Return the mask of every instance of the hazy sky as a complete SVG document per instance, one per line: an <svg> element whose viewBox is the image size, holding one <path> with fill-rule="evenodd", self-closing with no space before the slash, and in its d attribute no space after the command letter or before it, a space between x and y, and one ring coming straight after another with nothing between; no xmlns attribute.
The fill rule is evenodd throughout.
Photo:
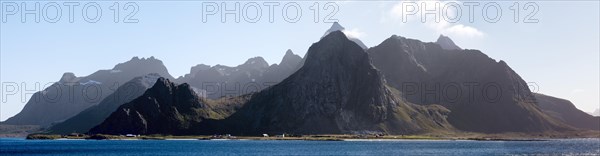
<svg viewBox="0 0 600 156"><path fill-rule="evenodd" d="M211 65L221 64L235 66L252 57L263 56L270 64L279 62L288 48L302 57L310 45L318 40L331 25L322 21L338 6L331 19L339 21L347 30L347 34L360 38L367 46L375 46L393 34L432 43L442 33L450 37L462 48L478 49L496 60L505 60L526 82L535 82L539 87L538 92L570 100L580 109L590 112L599 107L600 12L598 1L562 1L525 3L518 1L518 7L512 7L516 2L504 1L499 2L487 1L479 2L470 16L467 4L456 2L461 8L461 18L456 22L434 22L434 15L428 15L425 23L421 22L420 12L403 18L402 14L415 13L404 9L415 3L421 8L421 2L407 3L384 1L360 1L328 3L324 1L317 2L319 7L312 7L315 2L299 1L279 2L273 11L273 22L269 21L269 8L265 6L276 4L256 1L240 1L240 22L235 22L233 14L227 15L225 23L221 22L221 14L210 15L215 4L221 7L222 3L204 3L191 1L140 1L131 6L119 1L119 23L114 23L114 2L104 1L81 1L73 11L73 23L69 21L68 5L75 6L71 3L39 1L42 12L46 12L37 24L32 14L27 15L24 24L20 13L12 14L14 4L21 6L21 2L2 1L0 29L1 72L0 82L24 82L30 90L36 82L43 84L58 81L64 72L73 72L78 76L85 76L101 69L109 69L118 63L127 61L134 56L147 57L153 56L162 60L174 78L188 73L191 66L201 63ZM0 121L5 120L19 112L26 103L20 100L22 95L0 96L4 102L0 103ZM447 18L458 17L454 2L442 2L439 9L444 11L443 6L453 6L446 9ZM91 23L96 12L94 8L96 2L102 10L102 15L96 23ZM137 19L138 23L124 23L123 19L136 8L137 12L131 19ZM495 4L503 10L497 21L493 20L496 15ZM298 21L293 21L296 14L294 7L302 8ZM319 21L315 22L315 12L310 8L319 8ZM56 6L61 6L61 19L56 18ZM518 22L514 22L515 8L519 8ZM33 8L36 2L26 1L27 8ZM261 17L256 16L256 5L261 7ZM235 2L226 2L228 9L234 8ZM428 2L426 7L435 8L435 2ZM82 9L88 7L86 20ZM488 7L487 13L482 9L484 5ZM207 18L203 21L203 10ZM285 5L288 9L282 10Z"/></svg>

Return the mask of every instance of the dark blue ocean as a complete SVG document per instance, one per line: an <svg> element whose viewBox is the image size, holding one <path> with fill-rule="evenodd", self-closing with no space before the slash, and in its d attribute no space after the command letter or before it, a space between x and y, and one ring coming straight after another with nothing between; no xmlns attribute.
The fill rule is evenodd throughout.
<svg viewBox="0 0 600 156"><path fill-rule="evenodd" d="M0 155L209 155L213 156L226 155L600 155L600 139L576 139L541 141L420 141L299 141L273 141L227 140L220 141L210 140L31 140L4 138L0 140Z"/></svg>

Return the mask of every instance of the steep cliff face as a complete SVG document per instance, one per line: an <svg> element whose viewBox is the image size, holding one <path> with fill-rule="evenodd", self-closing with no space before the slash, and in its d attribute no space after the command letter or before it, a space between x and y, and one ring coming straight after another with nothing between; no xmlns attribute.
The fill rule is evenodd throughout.
<svg viewBox="0 0 600 156"><path fill-rule="evenodd" d="M122 105L100 124L89 131L91 133L116 134L169 134L178 135L195 134L200 130L198 124L207 119L223 119L230 115L246 101L245 96L221 99L218 101L209 100L201 97L187 84L176 85L169 80L164 78L159 78L156 82L153 87L149 89L141 96L128 103Z"/></svg>
<svg viewBox="0 0 600 156"><path fill-rule="evenodd" d="M543 113L536 104L535 98L524 81L503 61L497 62L479 51L475 50L447 50L434 43L428 43L396 36L392 36L379 45L368 50L376 68L381 70L387 81L392 86L402 92L402 96L411 102L419 104L440 104L447 108L451 111L448 119L452 125L461 130L492 133L499 132L539 132L549 130L565 130L569 127Z"/></svg>
<svg viewBox="0 0 600 156"><path fill-rule="evenodd" d="M237 134L288 133L309 134L374 133L397 134L407 134L418 133L440 129L453 129L446 121L445 116L448 112L445 108L436 106L425 107L410 104L398 98L388 89L379 72L371 65L369 57L360 46L349 40L340 30L329 34L309 48L303 67L279 84L253 95L251 100L229 118L223 121L227 126L215 130Z"/></svg>

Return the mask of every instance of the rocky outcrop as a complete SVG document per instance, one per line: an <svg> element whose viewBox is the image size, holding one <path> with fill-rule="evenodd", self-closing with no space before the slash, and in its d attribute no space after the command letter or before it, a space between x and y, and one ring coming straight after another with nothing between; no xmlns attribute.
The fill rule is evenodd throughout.
<svg viewBox="0 0 600 156"><path fill-rule="evenodd" d="M201 130L198 124L207 119L222 119L227 117L237 109L242 104L245 102L244 96L233 98L221 99L217 101L210 100L199 96L188 84L177 85L169 80L164 78L159 78L156 82L153 87L149 89L141 96L128 103L122 105L99 125L91 129L89 133L116 134L164 134L181 135L194 134Z"/></svg>
<svg viewBox="0 0 600 156"><path fill-rule="evenodd" d="M453 42L449 37L442 35L440 35L435 43L439 45L440 45L440 47L446 50L463 50Z"/></svg>

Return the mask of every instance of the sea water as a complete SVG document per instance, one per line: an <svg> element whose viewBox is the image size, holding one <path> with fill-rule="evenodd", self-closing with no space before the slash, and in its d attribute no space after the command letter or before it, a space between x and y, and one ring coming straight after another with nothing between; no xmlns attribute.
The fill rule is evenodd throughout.
<svg viewBox="0 0 600 156"><path fill-rule="evenodd" d="M600 155L600 139L570 139L539 141L463 141L443 140L439 141L423 140L404 140L384 141L370 140L348 141L283 141L267 140L263 141L255 140L222 140L218 141L212 140L30 140L10 138L1 138L0 143L0 155L209 155L213 156L226 155Z"/></svg>

